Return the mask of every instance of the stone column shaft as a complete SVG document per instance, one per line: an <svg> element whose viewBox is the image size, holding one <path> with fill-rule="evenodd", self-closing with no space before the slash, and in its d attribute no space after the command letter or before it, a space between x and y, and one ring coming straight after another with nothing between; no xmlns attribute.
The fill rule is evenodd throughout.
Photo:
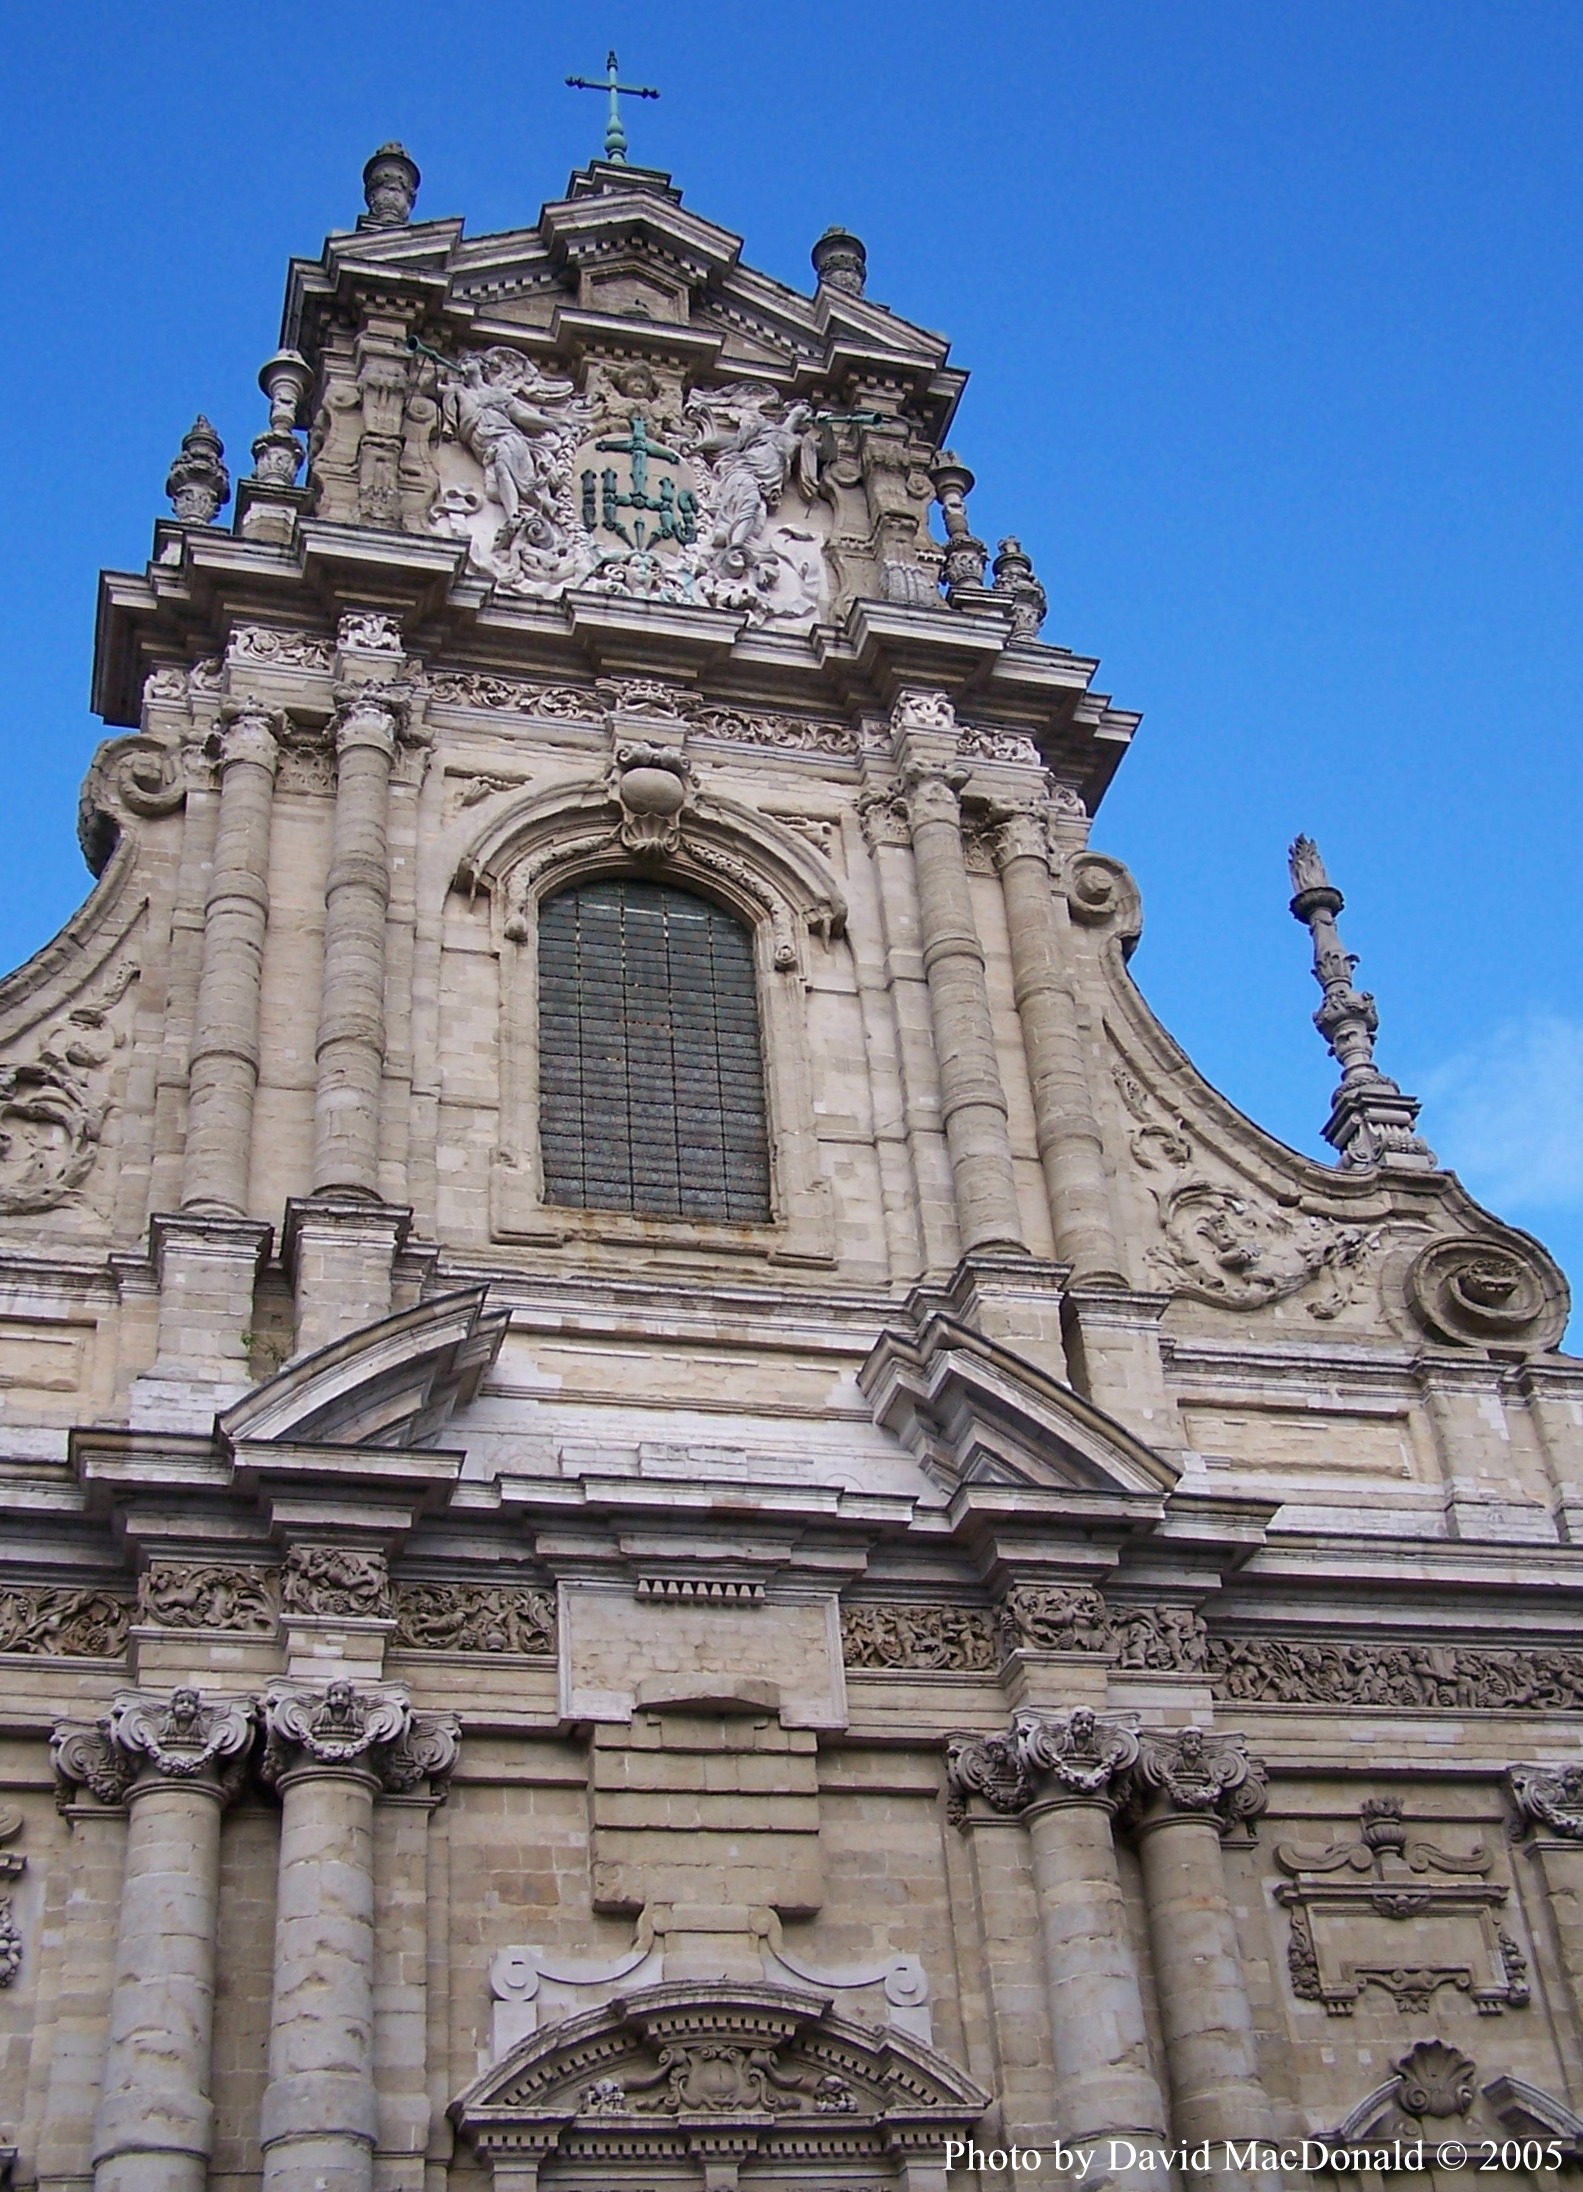
<svg viewBox="0 0 1583 2192"><path fill-rule="evenodd" d="M312 1764L286 1775L281 1784L283 1801L267 2086L262 2109L263 2183L268 2192L372 2192L376 2110L373 2070L373 1919L372 1820L377 1783L371 1771Z"/></svg>
<svg viewBox="0 0 1583 2192"><path fill-rule="evenodd" d="M1063 969L1043 816L1022 811L1001 822L996 844L1011 948L1014 988L1027 1057L1038 1142L1047 1186L1057 1258L1072 1267L1074 1282L1123 1283L1106 1179L1104 1146L1091 1101L1075 1001Z"/></svg>
<svg viewBox="0 0 1583 2192"><path fill-rule="evenodd" d="M213 873L206 901L201 969L188 1077L189 1093L183 1191L183 1208L228 1216L246 1215L253 1109L259 1063L259 1012L263 953L268 914L267 874L277 746L265 708L244 702L220 734L220 796Z"/></svg>
<svg viewBox="0 0 1583 2192"><path fill-rule="evenodd" d="M1178 2141L1192 2144L1270 2138L1274 2120L1259 2075L1254 2027L1224 1874L1220 1835L1227 1822L1251 1816L1264 1802L1263 1778L1237 1737L1211 1736L1189 1729L1143 1738L1137 1777L1141 1791L1151 1789L1138 1828L1139 1852L1171 2091L1173 2129ZM1202 2184L1238 2192L1281 2192L1276 2176L1214 2168Z"/></svg>
<svg viewBox="0 0 1583 2192"><path fill-rule="evenodd" d="M1110 1810L1103 1802L1057 1801L1035 1807L1028 1817L1034 1879L1039 1901L1051 2020L1057 2115L1061 2136L1071 2144L1117 2136L1154 2149L1164 2138L1163 2102L1149 2058L1142 1997L1117 1867Z"/></svg>
<svg viewBox="0 0 1583 2192"><path fill-rule="evenodd" d="M923 961L928 985L941 1089L942 1113L953 1176L962 1248L966 1251L991 1245L1023 1247L1009 1134L1007 1101L999 1075L982 946L975 927L956 796L942 771L913 764L908 771L907 802L918 890Z"/></svg>
<svg viewBox="0 0 1583 2192"><path fill-rule="evenodd" d="M219 1877L221 1789L211 1777L172 1781L149 1773L132 1788L107 2055L93 2146L95 2192L204 2192L212 2144L211 2060Z"/></svg>
<svg viewBox="0 0 1583 2192"><path fill-rule="evenodd" d="M326 920L321 1001L316 1050L314 1192L378 1195L379 1123L385 1044L384 1004L386 920L389 892L388 833L389 792L399 704L376 684L358 688L343 703L337 723L338 776L331 861L326 885Z"/></svg>

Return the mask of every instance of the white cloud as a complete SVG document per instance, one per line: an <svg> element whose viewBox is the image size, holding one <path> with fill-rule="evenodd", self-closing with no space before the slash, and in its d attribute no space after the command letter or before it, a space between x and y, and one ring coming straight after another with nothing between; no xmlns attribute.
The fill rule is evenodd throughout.
<svg viewBox="0 0 1583 2192"><path fill-rule="evenodd" d="M1444 1163L1456 1170L1480 1201L1499 1211L1552 1211L1583 1208L1583 1023L1547 1011L1494 1029L1483 1043L1454 1057L1421 1079L1424 1108L1421 1129Z"/></svg>

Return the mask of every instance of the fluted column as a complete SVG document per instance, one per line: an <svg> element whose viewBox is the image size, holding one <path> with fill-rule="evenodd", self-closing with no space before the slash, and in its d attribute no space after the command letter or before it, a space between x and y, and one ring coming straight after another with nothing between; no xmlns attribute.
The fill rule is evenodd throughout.
<svg viewBox="0 0 1583 2192"><path fill-rule="evenodd" d="M405 1692L389 1684L359 1688L340 1680L322 1689L276 1683L267 1695L265 1773L282 1795L282 1818L267 2085L260 2119L266 2192L371 2192L377 2120L373 2067L374 1977L373 1804L382 1788L406 1791L448 1773L457 1753L457 1724L445 1716L413 1716Z"/></svg>
<svg viewBox="0 0 1583 2192"><path fill-rule="evenodd" d="M1162 2183L1163 2166L1109 2169L1109 2140L1127 2142L1142 2158L1156 2159L1165 2145L1165 2114L1160 2089L1150 2063L1144 2008L1117 1865L1111 1822L1127 1770L1138 1755L1137 1737L1121 1722L1080 1707L1062 1715L1019 1713L1010 1735L954 1741L947 1766L957 1815L967 1816L975 1797L993 1811L1019 1811L1027 1828L1039 1909L1055 2081L1052 2113L1063 2141L1097 2148L1092 2184L1139 2192Z"/></svg>
<svg viewBox="0 0 1583 2192"><path fill-rule="evenodd" d="M1261 1772L1238 1735L1210 1735L1188 1728L1143 1737L1133 1778L1138 1802L1136 1829L1171 2089L1173 2126L1178 2140L1190 2144L1266 2138L1273 2132L1272 2114L1259 2077L1253 2022L1224 1875L1220 1838L1228 1828L1262 1810L1267 1795ZM1204 2185L1280 2192L1278 2177L1216 2168Z"/></svg>
<svg viewBox="0 0 1583 2192"><path fill-rule="evenodd" d="M64 1779L123 1790L129 1813L107 2049L92 2146L95 2192L204 2192L213 2140L212 2047L221 1811L253 1739L254 1719L250 1701L204 1699L192 1688L179 1688L167 1699L131 1692L118 1694L98 1730L58 1730L55 1755Z"/></svg>
<svg viewBox="0 0 1583 2192"><path fill-rule="evenodd" d="M922 949L940 1079L942 1111L963 1248L1023 1247L1008 1126L1008 1105L999 1074L982 945L975 926L950 754L954 744L954 721L943 695L904 695L896 713L901 776L914 855Z"/></svg>
<svg viewBox="0 0 1583 2192"><path fill-rule="evenodd" d="M384 999L386 919L389 894L388 817L391 772L405 701L405 688L369 682L342 689L334 728L338 768L332 850L325 895L326 919L321 1000L316 1049L314 1192L378 1197L379 1123L385 1047Z"/></svg>
<svg viewBox="0 0 1583 2192"><path fill-rule="evenodd" d="M992 843L1005 901L1015 994L1028 1064L1037 1137L1047 1188L1057 1257L1072 1267L1074 1283L1123 1284L1105 1173L1104 1148L1090 1094L1074 997L1064 968L1051 884L1046 816L1039 809L1001 811Z"/></svg>
<svg viewBox="0 0 1583 2192"><path fill-rule="evenodd" d="M258 700L229 702L229 717L218 734L219 810L212 878L206 900L202 959L191 1056L182 1208L234 1218L246 1214L253 1110L259 1063L259 1007L268 904L267 878L274 781L279 754L270 713Z"/></svg>

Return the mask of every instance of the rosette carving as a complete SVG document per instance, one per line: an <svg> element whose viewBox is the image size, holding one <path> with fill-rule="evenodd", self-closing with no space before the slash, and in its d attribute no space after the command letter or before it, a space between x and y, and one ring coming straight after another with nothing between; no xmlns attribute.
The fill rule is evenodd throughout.
<svg viewBox="0 0 1583 2192"><path fill-rule="evenodd" d="M1411 1267L1407 1281L1409 1303L1417 1319L1438 1338L1459 1344L1508 1344L1541 1351L1558 1344L1570 1304L1564 1280L1537 1244L1463 1237L1438 1241L1422 1251Z"/></svg>

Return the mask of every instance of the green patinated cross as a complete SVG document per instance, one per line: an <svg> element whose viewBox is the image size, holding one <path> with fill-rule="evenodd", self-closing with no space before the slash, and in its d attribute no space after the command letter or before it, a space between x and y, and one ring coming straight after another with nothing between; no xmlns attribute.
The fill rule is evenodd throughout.
<svg viewBox="0 0 1583 2192"><path fill-rule="evenodd" d="M628 141L620 115L619 97L623 95L655 100L661 95L656 88L621 84L618 80L618 65L616 52L612 48L607 55L607 75L603 81L570 76L565 80L568 87L608 92L609 106L605 142L605 159L614 163L625 165Z"/></svg>

